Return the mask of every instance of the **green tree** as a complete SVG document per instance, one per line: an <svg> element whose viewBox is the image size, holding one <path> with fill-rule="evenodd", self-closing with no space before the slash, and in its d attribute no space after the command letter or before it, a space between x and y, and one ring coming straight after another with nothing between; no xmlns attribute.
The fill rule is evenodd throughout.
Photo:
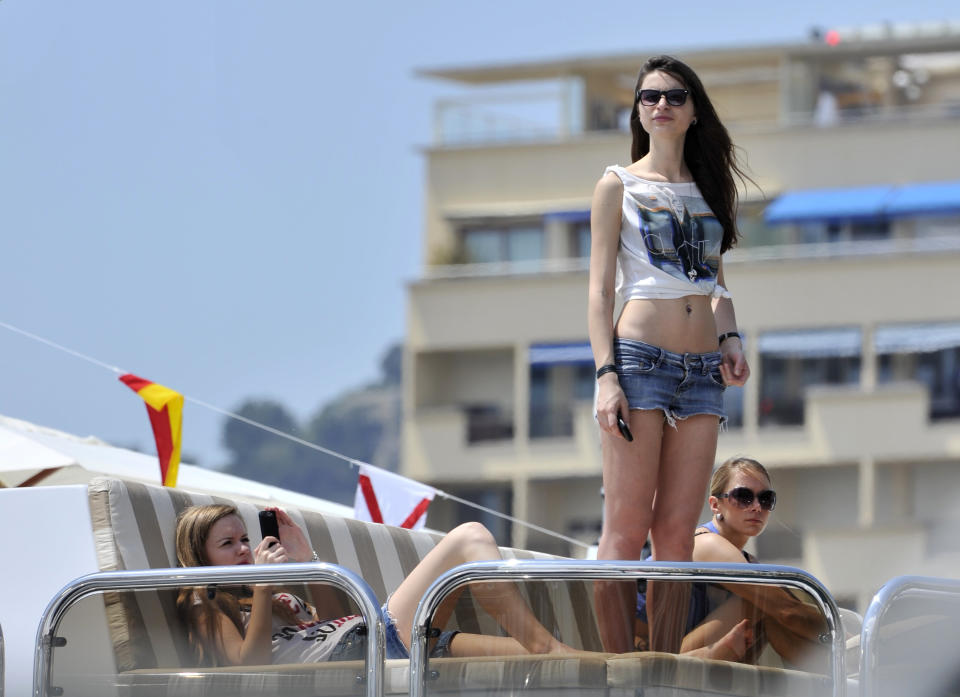
<svg viewBox="0 0 960 697"><path fill-rule="evenodd" d="M274 434L236 419L228 418L224 424L222 443L231 455L226 470L231 474L271 484L282 485L284 472L296 461L295 447L303 447ZM295 419L281 403L270 400L248 399L235 411L239 416L286 433L296 435L299 430Z"/></svg>
<svg viewBox="0 0 960 697"><path fill-rule="evenodd" d="M402 346L398 343L388 348L381 359L381 378L367 386L348 391L320 407L302 428L292 414L281 404L273 400L248 399L235 411L245 418L301 438L349 458L395 471L399 461L400 399L402 360ZM222 440L231 457L225 470L232 474L345 504L352 505L356 489L357 471L346 459L315 450L235 419L228 419L224 424Z"/></svg>

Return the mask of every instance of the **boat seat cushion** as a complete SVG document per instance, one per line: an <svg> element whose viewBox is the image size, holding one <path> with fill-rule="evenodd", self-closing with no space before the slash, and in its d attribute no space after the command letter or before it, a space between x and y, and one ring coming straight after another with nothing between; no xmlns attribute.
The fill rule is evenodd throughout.
<svg viewBox="0 0 960 697"><path fill-rule="evenodd" d="M259 535L258 504L224 497L103 477L92 480L87 487L99 569L105 571L177 567L174 536L177 515L188 506L215 503L235 504L249 531ZM293 508L284 508L302 528L321 559L348 568L364 578L382 603L443 536L436 533L409 530ZM189 652L183 642L185 634L176 615L174 590L107 595L106 599L108 622L119 670L190 665ZM599 649L599 636L593 614L581 596L587 592L585 584L543 584L527 594L528 602L550 631L556 631L577 648ZM464 593L447 628L473 632L498 633L496 623ZM501 547L503 558L552 558L544 554Z"/></svg>
<svg viewBox="0 0 960 697"><path fill-rule="evenodd" d="M799 671L750 665L658 652L644 652L618 655L607 660L607 680L613 694L623 690L622 694L642 694L646 697L658 695L709 694L735 695L749 697L827 697L833 694L833 684L829 677Z"/></svg>

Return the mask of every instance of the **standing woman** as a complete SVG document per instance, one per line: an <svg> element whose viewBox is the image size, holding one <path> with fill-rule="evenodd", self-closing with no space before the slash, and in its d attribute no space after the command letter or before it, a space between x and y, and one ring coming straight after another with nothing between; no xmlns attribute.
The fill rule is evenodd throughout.
<svg viewBox="0 0 960 697"><path fill-rule="evenodd" d="M630 166L609 166L596 187L591 208L591 252L588 307L589 334L597 371L597 419L601 432L604 493L604 525L598 552L599 559L639 559L649 532L656 560L691 561L694 531L715 457L718 430L725 422L722 401L725 385L743 385L749 376L730 294L726 291L721 254L737 243L735 176L745 179L735 160L731 139L720 121L697 75L687 65L667 55L650 58L640 70L630 122L633 138ZM635 590L620 584L598 587L597 599L602 637L608 651L626 651L631 649ZM651 634L655 634L658 611L685 607L685 598L659 603L650 596ZM652 648L678 651L680 635L676 632L659 645L652 639ZM623 302L623 310L614 324L615 293ZM634 439L628 441L617 422L621 417Z"/></svg>

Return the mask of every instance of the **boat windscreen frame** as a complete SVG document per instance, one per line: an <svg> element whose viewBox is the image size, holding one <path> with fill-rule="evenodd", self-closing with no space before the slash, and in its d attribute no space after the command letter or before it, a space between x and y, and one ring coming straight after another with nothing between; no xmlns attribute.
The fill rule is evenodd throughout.
<svg viewBox="0 0 960 697"><path fill-rule="evenodd" d="M792 567L762 564L681 562L574 560L509 560L474 562L452 568L436 579L423 596L414 615L410 652L410 697L426 697L427 642L431 618L449 594L469 584L484 581L627 581L667 579L678 582L742 583L788 587L805 592L815 600L827 622L829 637L821 637L825 644L831 644L833 697L845 697L846 689L845 666L845 646L842 621L837 604L825 586L808 572Z"/></svg>
<svg viewBox="0 0 960 697"><path fill-rule="evenodd" d="M52 663L52 652L57 640L55 631L71 607L85 598L106 592L168 589L193 586L224 585L252 585L259 584L282 585L320 583L330 584L342 591L359 607L368 629L365 684L367 697L382 696L385 637L385 626L376 595L367 583L356 573L335 564L320 562L296 563L117 571L95 573L83 576L69 583L54 596L43 613L36 636L33 689L33 697L43 697L48 694Z"/></svg>

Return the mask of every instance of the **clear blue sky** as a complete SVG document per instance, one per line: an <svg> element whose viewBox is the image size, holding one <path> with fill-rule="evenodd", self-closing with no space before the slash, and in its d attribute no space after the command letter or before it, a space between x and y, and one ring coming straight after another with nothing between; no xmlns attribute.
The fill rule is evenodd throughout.
<svg viewBox="0 0 960 697"><path fill-rule="evenodd" d="M645 52L805 40L811 26L846 27L885 21L960 20L942 0L784 3L774 2L595 3L534 0L508 3L248 1L0 0L0 320L229 410L251 395L278 399L301 419L341 391L375 379L383 350L404 333L405 284L419 274L423 163L418 148L430 140L432 101L456 89L414 77L413 69L619 52ZM0 328L0 414L115 442L153 448L141 401L108 371ZM209 466L225 460L218 443L223 416L187 404L182 447Z"/></svg>

